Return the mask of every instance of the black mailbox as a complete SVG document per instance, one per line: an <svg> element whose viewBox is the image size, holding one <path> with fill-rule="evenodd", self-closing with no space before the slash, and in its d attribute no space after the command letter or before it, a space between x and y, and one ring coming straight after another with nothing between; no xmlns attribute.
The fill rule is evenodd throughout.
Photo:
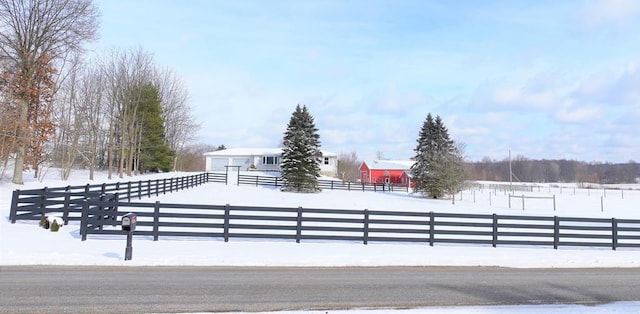
<svg viewBox="0 0 640 314"><path fill-rule="evenodd" d="M135 230L137 222L137 215L133 213L124 214L121 220L122 230L124 231L128 231L132 232Z"/></svg>

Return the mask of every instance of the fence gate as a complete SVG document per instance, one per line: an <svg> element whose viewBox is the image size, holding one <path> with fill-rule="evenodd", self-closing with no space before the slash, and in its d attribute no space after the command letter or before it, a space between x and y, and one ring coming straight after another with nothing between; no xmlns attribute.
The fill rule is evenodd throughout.
<svg viewBox="0 0 640 314"><path fill-rule="evenodd" d="M239 181L240 171L241 166L231 165L226 165L225 167L225 171L226 179L225 181L227 185L239 185Z"/></svg>
<svg viewBox="0 0 640 314"><path fill-rule="evenodd" d="M83 241L86 240L87 235L91 233L102 233L104 224L105 225L117 226L118 206L118 194L113 194L101 195L97 197L86 198L83 202L82 209L81 226L80 231Z"/></svg>

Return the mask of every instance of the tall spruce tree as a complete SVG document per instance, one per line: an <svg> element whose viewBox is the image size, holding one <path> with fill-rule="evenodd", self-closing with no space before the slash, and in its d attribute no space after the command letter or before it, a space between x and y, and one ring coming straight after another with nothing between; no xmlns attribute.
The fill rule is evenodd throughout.
<svg viewBox="0 0 640 314"><path fill-rule="evenodd" d="M162 111L158 91L152 84L145 84L142 88L138 109L139 119L142 122L140 144L139 165L141 172L153 172L162 171L167 172L171 170L174 153L170 148L165 138L164 127L164 121L162 117Z"/></svg>
<svg viewBox="0 0 640 314"><path fill-rule="evenodd" d="M320 137L317 133L318 129L315 126L313 117L310 114L306 106L301 106L298 104L290 119L286 132L284 133L281 168L283 180L283 191L307 192L316 192L320 191L317 180L320 175L320 169L319 162L322 157L320 149Z"/></svg>
<svg viewBox="0 0 640 314"><path fill-rule="evenodd" d="M416 154L413 159L415 163L410 170L413 177L414 188L414 192L429 196L435 198L440 198L446 193L451 194L458 190L464 179L462 171L462 159L460 150L454 145L454 141L450 139L447 129L439 116L435 118L429 113L419 133L418 143L415 149Z"/></svg>

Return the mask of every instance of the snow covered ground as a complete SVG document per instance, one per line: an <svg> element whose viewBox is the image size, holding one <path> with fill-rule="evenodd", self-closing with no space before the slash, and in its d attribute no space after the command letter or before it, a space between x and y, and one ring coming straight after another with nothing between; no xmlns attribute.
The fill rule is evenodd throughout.
<svg viewBox="0 0 640 314"><path fill-rule="evenodd" d="M87 241L80 241L79 223L72 222L56 233L38 227L38 223L21 221L11 225L8 219L12 190L121 181L132 181L188 175L192 173L173 173L108 180L102 173L94 182L88 182L86 172L76 170L71 181L60 181L56 170L51 169L42 181L30 179L22 186L12 185L6 178L0 182L0 240L0 265L104 265L127 266L181 265L234 266L469 266L495 266L527 268L640 267L640 249L572 248L491 247L472 245L449 245L437 244L433 247L424 244L372 243L365 245L360 243L320 241L296 243L292 241L231 239L227 244L220 239L162 238L155 242L150 237L134 237L133 261L124 261L125 236L90 236ZM640 218L640 185L623 186L624 190L610 188L578 189L573 185L539 185L521 195L556 196L556 211L550 199L527 199L523 211L521 200L513 200L509 209L509 197L492 182L485 182L484 189L464 192L456 196L456 201L427 199L403 192L324 191L316 194L285 193L269 188L249 186L229 186L219 183L210 183L185 191L141 200L151 202L192 203L321 208L399 210L421 210L439 212L528 215L549 216ZM460 313L535 313L541 312L584 313L624 313L640 311L640 302L624 302L593 307L560 305L497 307L432 308L404 310L368 310L330 311L329 313ZM287 314L300 312L281 312Z"/></svg>
<svg viewBox="0 0 640 314"><path fill-rule="evenodd" d="M640 251L635 249L582 248L510 247L493 248L484 246L435 244L434 248L424 244L372 243L366 245L348 242L305 242L231 239L227 244L220 239L201 239L161 238L157 243L146 237L134 237L133 261L124 261L125 236L91 236L84 242L80 240L79 225L73 222L56 233L39 228L37 222L20 221L13 225L8 221L11 192L16 188L24 189L108 182L104 177L88 183L86 172L76 171L70 182L58 181L57 170L49 170L44 181L31 180L21 187L4 181L0 185L0 210L4 218L0 222L0 237L2 241L0 265L194 265L225 266L392 266L412 265L435 266L497 266L525 268L530 267L640 267ZM154 198L143 198L142 201L156 202L218 204L352 209L419 210L439 212L560 216L640 218L640 190L629 190L635 186L625 186L626 190L580 189L545 185L526 193L542 196L556 195L556 212L550 199L527 200L523 211L520 199L513 201L510 209L506 193L496 188L490 188L487 182L484 190L466 191L456 197L455 205L448 200L433 200L402 192L325 191L315 194L284 193L274 189L250 186L229 186L219 183L210 183L199 187ZM124 178L119 181L141 180L163 176L182 176L188 173L168 173L143 177Z"/></svg>
<svg viewBox="0 0 640 314"><path fill-rule="evenodd" d="M490 314L499 313L504 314L508 313L521 314L555 313L572 314L637 313L640 311L640 302L617 302L595 306L573 305L529 305L523 306L519 305L507 306L476 306L454 307L436 307L409 309L361 309L321 311L287 311L273 312L251 313L254 314L390 314L434 314L438 313L455 314Z"/></svg>

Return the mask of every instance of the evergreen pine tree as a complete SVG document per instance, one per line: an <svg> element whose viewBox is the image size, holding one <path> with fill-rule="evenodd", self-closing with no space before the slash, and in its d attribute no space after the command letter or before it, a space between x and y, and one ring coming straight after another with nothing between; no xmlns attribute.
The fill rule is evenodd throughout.
<svg viewBox="0 0 640 314"><path fill-rule="evenodd" d="M162 110L157 88L150 84L147 84L142 87L141 97L138 109L138 113L142 122L142 135L140 143L140 169L142 172L155 171L162 171L167 172L171 170L171 165L173 160L174 154L165 140L164 127L164 121L162 117Z"/></svg>
<svg viewBox="0 0 640 314"><path fill-rule="evenodd" d="M415 192L435 198L440 198L446 193L450 194L458 189L464 178L462 170L462 159L460 151L454 146L454 141L450 139L447 129L439 116L435 118L429 113L419 133L418 144L415 149L416 154L413 159L415 163L410 169L413 179Z"/></svg>
<svg viewBox="0 0 640 314"><path fill-rule="evenodd" d="M296 109L293 113L291 117L284 136L283 143L281 168L283 180L283 191L310 192L316 192L320 191L317 180L320 175L320 169L319 162L322 157L320 149L320 142L313 118L308 111L306 106L297 105Z"/></svg>

